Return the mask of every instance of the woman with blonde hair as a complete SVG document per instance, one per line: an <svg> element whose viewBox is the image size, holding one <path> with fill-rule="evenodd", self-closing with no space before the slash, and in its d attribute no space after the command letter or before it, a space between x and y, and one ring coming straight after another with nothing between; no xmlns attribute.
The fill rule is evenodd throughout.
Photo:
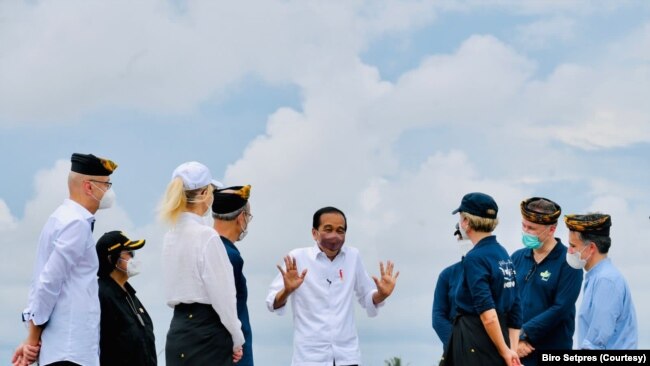
<svg viewBox="0 0 650 366"><path fill-rule="evenodd" d="M184 364L199 365L231 365L241 359L244 339L236 307L236 294L232 266L219 236L211 226L205 224L203 216L210 211L214 189L210 172L206 166L197 162L187 162L177 167L174 171L161 206L161 218L172 226L165 236L162 254L167 304L175 310L167 336L165 352L167 366Z"/></svg>

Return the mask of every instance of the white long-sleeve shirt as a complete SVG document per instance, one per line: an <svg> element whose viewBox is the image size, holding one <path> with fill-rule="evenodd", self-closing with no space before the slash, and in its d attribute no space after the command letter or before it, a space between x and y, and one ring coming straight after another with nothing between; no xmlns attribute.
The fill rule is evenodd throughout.
<svg viewBox="0 0 650 366"><path fill-rule="evenodd" d="M91 229L94 216L77 202L67 199L52 214L44 226L40 236L30 290L28 307L25 311L36 325L45 325L41 337L42 344L39 357L39 364L47 364L59 361L69 361L82 365L99 365L99 341L100 307L98 293L97 271L99 265Z"/></svg>
<svg viewBox="0 0 650 366"><path fill-rule="evenodd" d="M232 336L233 344L233 351L238 350L244 343L244 338L237 314L236 303L236 292L233 274L233 269L219 235L213 228L205 224L200 216L187 212L181 214L177 223L165 236L162 256L167 304L171 307L181 303L198 303L211 305L219 316L222 323Z"/></svg>
<svg viewBox="0 0 650 366"><path fill-rule="evenodd" d="M331 366L334 360L337 365L362 364L354 316L353 300L355 294L358 301L370 317L376 316L382 303L374 306L372 296L377 290L374 282L365 271L357 248L344 246L332 262L315 244L313 247L294 249L288 254L296 260L298 272L308 269L305 279L301 286L289 296L293 314L294 329L293 366ZM266 301L269 311L284 314L286 306L274 310L273 305L276 295L283 287L283 278L279 273L271 284Z"/></svg>

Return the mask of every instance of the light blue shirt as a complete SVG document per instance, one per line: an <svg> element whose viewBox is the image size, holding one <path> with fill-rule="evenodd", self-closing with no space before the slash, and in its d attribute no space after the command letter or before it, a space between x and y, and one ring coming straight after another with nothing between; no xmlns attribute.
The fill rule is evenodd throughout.
<svg viewBox="0 0 650 366"><path fill-rule="evenodd" d="M623 276L614 266L609 258L605 258L587 272L585 279L583 298L578 315L578 347L582 349L637 349L638 331L635 310L630 290Z"/></svg>
<svg viewBox="0 0 650 366"><path fill-rule="evenodd" d="M99 340L100 306L98 295L97 271L99 265L91 229L94 216L82 206L74 201L66 199L47 220L40 235L29 298L28 308L29 318L37 325L45 325L41 337L42 343L38 363L42 365L60 361L68 361L87 366L99 365Z"/></svg>

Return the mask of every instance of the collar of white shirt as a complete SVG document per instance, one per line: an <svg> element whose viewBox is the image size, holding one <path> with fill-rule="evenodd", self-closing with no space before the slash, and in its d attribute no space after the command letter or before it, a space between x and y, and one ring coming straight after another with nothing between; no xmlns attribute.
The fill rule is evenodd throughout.
<svg viewBox="0 0 650 366"><path fill-rule="evenodd" d="M318 245L319 244L314 244L316 245L312 246L310 252L309 250L309 255L311 260L316 260L319 254L326 258L327 260L327 258L326 254L322 251ZM335 259L341 257L341 258L345 257L345 255L347 251L347 249L344 244L341 248Z"/></svg>

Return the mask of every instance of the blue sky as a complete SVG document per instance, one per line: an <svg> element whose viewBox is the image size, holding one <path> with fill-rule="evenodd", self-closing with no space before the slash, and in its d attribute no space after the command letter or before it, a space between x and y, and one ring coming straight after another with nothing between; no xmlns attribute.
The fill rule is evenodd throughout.
<svg viewBox="0 0 650 366"><path fill-rule="evenodd" d="M312 245L309 229L312 212L325 205L338 206L348 214L350 227L347 244L360 248L368 271L375 275L378 260L393 259L402 273L395 294L375 320L356 314L365 365L382 365L384 359L398 355L413 366L434 364L442 348L430 325L431 302L437 273L460 256L451 234L456 218L449 214L467 191L484 191L499 202L501 223L495 233L511 252L521 247L518 202L532 195L552 197L568 213L600 210L614 216L612 257L630 282L639 320L640 348L650 348L650 317L639 310L650 307L650 290L644 280L650 271L642 259L650 254L644 242L650 235L650 169L650 24L648 3L636 1L459 1L249 2L233 4L207 1L181 2L74 1L59 2L0 2L0 166L5 173L0 188L0 244L13 260L0 268L4 281L0 288L0 359L6 359L23 337L17 315L25 304L38 235L44 220L65 196L65 177L72 152L87 152L111 158L120 165L113 179L118 201L116 208L98 214L98 233L119 228L148 241L143 253L144 273L131 281L154 318L158 348L162 351L171 311L165 305L159 277L161 240L166 228L156 220L155 209L175 166L190 159L203 162L226 184L252 184L252 209L256 219L241 247L246 263L256 359L262 365L286 365L291 355L291 319L266 312L263 302L276 265L291 248ZM557 236L566 240L566 229L560 228Z"/></svg>

